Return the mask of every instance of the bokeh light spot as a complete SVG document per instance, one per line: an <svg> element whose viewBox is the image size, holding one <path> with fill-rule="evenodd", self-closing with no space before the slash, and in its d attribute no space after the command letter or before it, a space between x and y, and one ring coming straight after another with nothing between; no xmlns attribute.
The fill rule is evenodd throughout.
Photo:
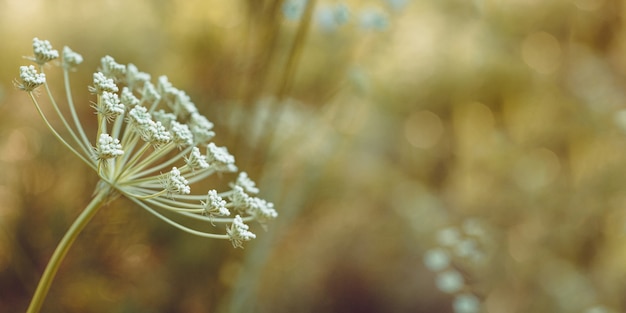
<svg viewBox="0 0 626 313"><path fill-rule="evenodd" d="M35 131L29 128L13 129L8 135L5 142L0 147L0 161L13 162L23 160L32 159L39 150L38 138L40 138Z"/></svg>
<svg viewBox="0 0 626 313"><path fill-rule="evenodd" d="M551 74L560 66L561 50L560 45L557 39L553 36L545 32L537 32L529 35L525 38L522 44L522 56L523 60L529 67L538 72L544 74Z"/></svg>
<svg viewBox="0 0 626 313"><path fill-rule="evenodd" d="M441 119L435 114L429 111L418 111L413 113L406 119L404 127L405 135L406 138L411 145L418 148L427 149L433 147L439 140L443 132L443 125Z"/></svg>
<svg viewBox="0 0 626 313"><path fill-rule="evenodd" d="M555 153L545 148L541 148L530 152L530 153L520 158L514 166L514 179L520 187L528 191L535 191L546 186L555 180L558 174L560 167L559 159Z"/></svg>

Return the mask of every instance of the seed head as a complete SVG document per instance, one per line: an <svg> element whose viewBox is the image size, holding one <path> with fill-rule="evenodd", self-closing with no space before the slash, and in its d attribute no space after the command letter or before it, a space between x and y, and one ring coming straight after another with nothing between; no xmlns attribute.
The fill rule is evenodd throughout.
<svg viewBox="0 0 626 313"><path fill-rule="evenodd" d="M71 50L69 47L65 46L63 50L62 65L65 69L70 69L74 68L78 65L83 62L83 59L81 55Z"/></svg>
<svg viewBox="0 0 626 313"><path fill-rule="evenodd" d="M90 92L97 94L101 94L106 91L113 93L118 92L118 87L115 83L113 79L106 77L106 75L101 72L96 72L93 76L93 84L95 85L89 87Z"/></svg>
<svg viewBox="0 0 626 313"><path fill-rule="evenodd" d="M242 241L248 241L257 237L255 234L249 231L249 226L244 223L240 215L236 215L231 225L227 230L227 233L234 247L238 247L243 248Z"/></svg>
<svg viewBox="0 0 626 313"><path fill-rule="evenodd" d="M206 194L192 194L190 185L202 182L208 177L218 172L236 172L235 157L228 152L227 147L220 147L211 141L215 134L212 122L200 113L188 94L172 85L166 76L159 76L156 86L150 80L150 75L139 71L133 64L121 65L109 56L105 56L98 71L93 74L93 84L87 88L96 96L92 103L98 118L88 123L96 122L95 135L89 135L75 109L71 95L66 104L71 114L65 114L51 94L47 93L64 130L60 132L49 119L45 121L68 148L96 172L101 180L97 188L109 185L115 194L123 196L169 224L189 233L206 237L230 240L235 247L242 247L243 242L256 238L246 223L257 220L263 227L267 221L277 216L273 203L248 194L258 194L259 190L245 172L240 173L237 180L229 185L231 189L220 193L211 188ZM28 92L47 82L44 72L38 73L34 65L20 67L20 78L16 82L17 87ZM228 225L219 234L192 229L184 225L184 221L161 214L162 210L167 211L179 217L207 221L214 225L220 223ZM49 42L34 39L35 57L31 59L41 65L57 57ZM83 57L64 46L61 67L66 73L82 62ZM41 110L39 102L31 97L35 105ZM70 90L69 81L65 75L66 88ZM231 210L235 210L239 214L231 218ZM71 117L73 121L67 121L66 116ZM91 142L90 138L95 138L95 143ZM69 133L66 139L63 133Z"/></svg>
<svg viewBox="0 0 626 313"><path fill-rule="evenodd" d="M186 179L182 176L180 171L174 166L169 173L165 175L165 177L162 182L164 188L168 193L173 194L190 194L190 188Z"/></svg>
<svg viewBox="0 0 626 313"><path fill-rule="evenodd" d="M31 92L36 88L42 85L46 82L45 73L37 73L37 71L33 65L27 66L20 66L20 81L16 84L18 88L27 92Z"/></svg>
<svg viewBox="0 0 626 313"><path fill-rule="evenodd" d="M101 134L95 149L97 156L98 160L104 160L114 158L120 156L124 154L122 147L119 140L113 138L108 134Z"/></svg>
<svg viewBox="0 0 626 313"><path fill-rule="evenodd" d="M33 40L34 60L36 64L42 65L59 57L58 51L53 49L49 41L47 40L41 40L35 37Z"/></svg>

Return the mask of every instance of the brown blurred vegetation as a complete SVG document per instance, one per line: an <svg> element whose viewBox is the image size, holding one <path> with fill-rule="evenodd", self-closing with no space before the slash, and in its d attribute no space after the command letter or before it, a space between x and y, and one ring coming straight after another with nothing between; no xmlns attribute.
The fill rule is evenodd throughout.
<svg viewBox="0 0 626 313"><path fill-rule="evenodd" d="M92 118L87 87L102 55L112 55L119 63L132 63L155 77L165 73L176 86L187 91L202 112L216 125L217 141L236 156L239 168L248 172L261 188L261 196L275 203L280 215L266 230L254 225L258 238L241 250L232 248L228 242L192 237L169 227L122 199L103 209L78 239L61 268L44 305L44 312L450 312L453 297L437 290L433 274L421 264L424 251L437 245L438 230L462 225L466 220L479 221L488 236L480 244L484 257L478 265L455 259L452 265L465 276L464 290L480 298L483 312L583 312L599 304L614 312L626 311L626 198L623 160L626 144L625 98L626 44L623 2L616 0L477 0L409 1L399 10L384 1L344 1L351 13L347 24L330 31L320 27L314 11L337 1L315 0L310 19L284 19L281 0L248 1L150 0L132 1L0 0L0 36L3 52L0 67L0 312L24 312L45 264L67 227L89 200L97 178L49 134L26 95L12 86L34 37L50 40L57 50L66 44L86 58L72 79L76 99L83 99L82 120ZM387 28L375 30L359 27L359 13L373 7L388 18ZM47 79L60 88L61 76ZM223 176L219 183L225 184L233 177Z"/></svg>

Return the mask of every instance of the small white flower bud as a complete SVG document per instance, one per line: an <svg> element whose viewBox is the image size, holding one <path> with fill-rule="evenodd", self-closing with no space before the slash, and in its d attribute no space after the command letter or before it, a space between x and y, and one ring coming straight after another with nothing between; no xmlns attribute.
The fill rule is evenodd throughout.
<svg viewBox="0 0 626 313"><path fill-rule="evenodd" d="M59 55L58 51L53 49L49 41L47 40L41 40L35 37L33 40L34 60L37 64L42 65L52 60L57 59Z"/></svg>
<svg viewBox="0 0 626 313"><path fill-rule="evenodd" d="M234 186L234 187L228 197L231 201L232 205L238 210L243 212L247 211L251 204L252 199L251 198L248 194L246 194L242 187L238 186Z"/></svg>
<svg viewBox="0 0 626 313"><path fill-rule="evenodd" d="M175 96L178 91L178 89L173 86L169 81L167 76L163 75L158 78L157 82L157 86L156 88L161 97L167 100L168 101L173 101Z"/></svg>
<svg viewBox="0 0 626 313"><path fill-rule="evenodd" d="M67 69L70 69L75 67L84 61L81 55L71 50L69 47L65 46L63 49L62 58L62 66Z"/></svg>
<svg viewBox="0 0 626 313"><path fill-rule="evenodd" d="M27 92L31 92L36 88L42 85L46 82L45 73L37 73L37 71L33 65L28 66L20 66L20 82L17 82L16 84L18 88Z"/></svg>
<svg viewBox="0 0 626 313"><path fill-rule="evenodd" d="M230 216L230 211L226 207L226 201L221 198L218 194L216 190L210 190L207 194L207 198L206 202L202 201L201 200L201 204L204 210L204 214L205 214L211 217L215 215L220 216Z"/></svg>
<svg viewBox="0 0 626 313"><path fill-rule="evenodd" d="M125 106L121 103L119 98L117 94L106 91L103 91L101 98L101 102L99 106L98 105L94 106L98 114L102 115L106 120L110 122L114 120L118 116L124 113Z"/></svg>
<svg viewBox="0 0 626 313"><path fill-rule="evenodd" d="M124 152L121 145L119 140L113 138L107 134L101 134L95 149L97 156L98 160L104 160L114 158L123 155Z"/></svg>
<svg viewBox="0 0 626 313"><path fill-rule="evenodd" d="M173 135L173 140L175 144L179 147L187 147L193 145L193 135L191 131L187 125L179 123L173 120L170 124L170 130Z"/></svg>
<svg viewBox="0 0 626 313"><path fill-rule="evenodd" d="M149 81L145 82L143 87L142 94L143 100L150 102L156 101L160 99L161 97L158 93L153 84Z"/></svg>
<svg viewBox="0 0 626 313"><path fill-rule="evenodd" d="M186 164L191 168L195 170L196 169L205 169L209 167L209 165L206 161L206 156L201 154L201 153L198 147L193 147L191 152L189 156L185 157Z"/></svg>
<svg viewBox="0 0 626 313"><path fill-rule="evenodd" d="M160 97L172 110L174 114L178 117L180 113L178 108L176 106L176 100L180 91L169 82L167 76L163 75L158 78L156 89Z"/></svg>
<svg viewBox="0 0 626 313"><path fill-rule="evenodd" d="M231 183L229 184L232 189L236 185L242 187L247 193L256 194L260 191L259 190L256 186L255 182L250 179L247 174L248 173L241 171L243 172L240 172L237 179L235 183Z"/></svg>
<svg viewBox="0 0 626 313"><path fill-rule="evenodd" d="M125 78L126 74L126 66L116 62L113 57L107 55L101 59L101 66L100 71L107 77L112 79L117 82L121 81Z"/></svg>
<svg viewBox="0 0 626 313"><path fill-rule="evenodd" d="M190 97L182 90L177 90L173 104L171 106L174 113L178 117L182 119L186 119L193 114L199 114L196 105L192 102Z"/></svg>
<svg viewBox="0 0 626 313"><path fill-rule="evenodd" d="M148 73L142 72L140 72L134 64L128 64L126 68L126 82L131 89L135 87L136 86L141 86L150 81L151 77Z"/></svg>
<svg viewBox="0 0 626 313"><path fill-rule="evenodd" d="M172 136L160 122L155 122L151 121L148 128L147 127L147 132L145 137L143 137L144 140L151 143L156 146L163 145L168 143L172 140Z"/></svg>
<svg viewBox="0 0 626 313"><path fill-rule="evenodd" d="M249 203L247 213L255 217L255 218L259 223L264 224L268 221L276 218L278 214L274 208L274 204L263 199L255 197L251 197Z"/></svg>
<svg viewBox="0 0 626 313"><path fill-rule="evenodd" d="M94 93L101 94L105 91L114 93L119 91L118 87L113 80L114 79L107 78L104 74L100 72L96 72L93 76L93 80L94 86L89 87L90 92Z"/></svg>
<svg viewBox="0 0 626 313"><path fill-rule="evenodd" d="M218 171L233 171L237 169L234 164L235 158L228 151L226 147L218 147L212 142L207 145L207 162Z"/></svg>
<svg viewBox="0 0 626 313"><path fill-rule="evenodd" d="M134 107L140 103L139 99L136 98L132 92L128 87L123 87L120 98L120 102L127 108L130 109Z"/></svg>
<svg viewBox="0 0 626 313"><path fill-rule="evenodd" d="M211 130L214 126L214 124L208 120L205 116L198 113L191 114L189 122L189 123L196 127L208 130Z"/></svg>
<svg viewBox="0 0 626 313"><path fill-rule="evenodd" d="M148 113L147 108L139 105L134 107L129 111L128 117L129 121L129 122L133 127L137 127L141 125L145 125L152 121L150 113Z"/></svg>
<svg viewBox="0 0 626 313"><path fill-rule="evenodd" d="M172 122L176 121L176 116L172 113L165 112L165 111L161 109L152 113L152 116L155 121L158 121L162 123L168 129L172 127Z"/></svg>
<svg viewBox="0 0 626 313"><path fill-rule="evenodd" d="M169 193L184 194L190 194L190 188L187 181L181 174L179 170L174 166L172 169L165 177L162 181L163 188Z"/></svg>
<svg viewBox="0 0 626 313"><path fill-rule="evenodd" d="M205 117L200 114L196 113L191 115L188 123L193 134L194 138L194 144L203 144L207 143L215 136L215 132L211 131L214 125Z"/></svg>
<svg viewBox="0 0 626 313"><path fill-rule="evenodd" d="M150 140L151 133L150 128L154 123L151 118L151 116L148 112L146 108L140 105L137 105L129 111L128 116L128 122L131 127L146 141Z"/></svg>
<svg viewBox="0 0 626 313"><path fill-rule="evenodd" d="M240 216L236 215L232 224L227 230L227 234L229 237L234 247L238 247L243 248L242 241L248 241L257 237L255 234L249 231L249 226L245 224Z"/></svg>

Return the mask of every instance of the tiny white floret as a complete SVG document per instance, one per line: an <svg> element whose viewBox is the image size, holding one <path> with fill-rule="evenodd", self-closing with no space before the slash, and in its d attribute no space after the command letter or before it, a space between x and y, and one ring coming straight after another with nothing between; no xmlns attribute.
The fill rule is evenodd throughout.
<svg viewBox="0 0 626 313"><path fill-rule="evenodd" d="M235 186L235 185L240 186L248 193L253 194L257 194L259 191L254 181L250 179L246 172L243 171L239 173L237 180L233 183L230 184L231 188Z"/></svg>
<svg viewBox="0 0 626 313"><path fill-rule="evenodd" d="M93 74L93 82L94 86L89 87L90 92L98 94L101 94L106 91L113 93L118 92L118 87L115 83L113 79L106 77L102 72L97 72Z"/></svg>
<svg viewBox="0 0 626 313"><path fill-rule="evenodd" d="M165 177L162 181L163 188L169 193L184 194L190 194L190 188L187 181L181 174L179 170L174 166L172 169Z"/></svg>
<svg viewBox="0 0 626 313"><path fill-rule="evenodd" d="M34 60L37 64L42 65L59 57L58 51L53 49L49 41L47 40L41 40L35 37L33 40Z"/></svg>
<svg viewBox="0 0 626 313"><path fill-rule="evenodd" d="M31 92L36 88L42 85L46 82L45 73L38 73L34 66L30 65L31 66L20 66L20 82L15 82L18 88L27 92Z"/></svg>
<svg viewBox="0 0 626 313"><path fill-rule="evenodd" d="M236 215L231 226L227 229L227 233L234 247L238 247L243 248L242 241L248 241L257 237L255 234L249 231L249 226L245 224L240 216Z"/></svg>
<svg viewBox="0 0 626 313"><path fill-rule="evenodd" d="M100 160L111 159L123 155L124 151L122 150L122 146L119 140L110 136L110 135L104 133L100 135L95 151L96 149L97 158Z"/></svg>
<svg viewBox="0 0 626 313"><path fill-rule="evenodd" d="M83 62L83 57L79 54L71 50L69 47L65 46L63 49L62 60L62 66L67 69L70 69L75 67Z"/></svg>

